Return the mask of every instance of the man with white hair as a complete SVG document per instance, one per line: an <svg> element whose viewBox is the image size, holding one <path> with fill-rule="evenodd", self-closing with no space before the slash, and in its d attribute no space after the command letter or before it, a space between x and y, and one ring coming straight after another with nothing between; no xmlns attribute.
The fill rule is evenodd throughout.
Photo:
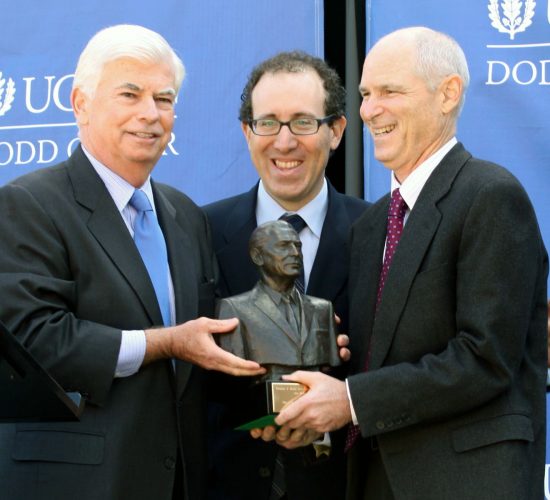
<svg viewBox="0 0 550 500"><path fill-rule="evenodd" d="M258 364L235 357L216 346L211 334L232 331L238 322L196 317L213 313L215 269L205 215L184 195L171 187L153 182L150 175L171 136L176 96L184 76L184 65L164 39L156 33L140 26L119 25L98 32L82 52L75 74L71 100L79 129L81 144L67 161L22 177L1 188L0 294L3 298L0 319L65 389L82 393L87 405L79 422L0 424L0 496L5 500L14 499L199 499L205 497L206 449L204 430L206 422L200 369L192 364L237 375L256 375L264 372Z"/></svg>
<svg viewBox="0 0 550 500"><path fill-rule="evenodd" d="M545 400L548 261L532 205L518 181L502 167L472 157L455 137L458 117L469 78L465 56L457 43L445 34L417 26L393 32L376 43L366 57L359 89L363 98L360 113L373 138L375 157L391 171L391 192L369 208L352 229L349 297L350 301L350 341L352 373L344 383L320 373L297 372L286 378L309 385L309 392L281 412L276 421L281 425L325 432L348 425L349 498L376 500L484 500L488 498L534 500L542 499L545 456Z"/></svg>

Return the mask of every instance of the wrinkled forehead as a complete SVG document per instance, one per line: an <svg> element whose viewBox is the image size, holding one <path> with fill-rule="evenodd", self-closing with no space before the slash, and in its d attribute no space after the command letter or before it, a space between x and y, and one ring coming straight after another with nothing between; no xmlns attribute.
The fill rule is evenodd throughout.
<svg viewBox="0 0 550 500"><path fill-rule="evenodd" d="M398 81L402 81L404 77L409 77L416 74L416 58L413 48L409 46L404 46L401 48L397 48L390 44L384 43L380 45L375 45L367 55L364 62L361 80L360 89L365 87L389 85Z"/></svg>

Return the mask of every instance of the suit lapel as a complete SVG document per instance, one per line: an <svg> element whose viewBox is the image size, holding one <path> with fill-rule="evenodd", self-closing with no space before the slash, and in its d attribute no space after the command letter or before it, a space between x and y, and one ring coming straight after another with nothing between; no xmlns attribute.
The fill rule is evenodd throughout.
<svg viewBox="0 0 550 500"><path fill-rule="evenodd" d="M151 325L162 325L162 318L155 292L140 255L123 220L105 186L79 147L68 161L72 164L68 170L74 190L76 201L89 210L90 214L87 224L89 229L117 268L125 277L149 316ZM155 200L155 206L167 246L170 268L175 295L176 323L181 323L195 317L198 300L195 287L196 279L192 269L187 266L193 266L193 248L187 234L181 225L186 223L185 214L177 214L176 209L157 187L152 183ZM177 361L177 390L182 393L191 371L191 364Z"/></svg>
<svg viewBox="0 0 550 500"><path fill-rule="evenodd" d="M226 244L217 254L219 264L225 275L225 282L229 285L238 282L240 289L228 289L229 296L238 294L253 288L259 278L257 270L249 257L248 244L251 235L256 226L256 203L257 185L242 196L231 212L227 216L227 221L223 231L223 236ZM246 263L246 264L234 265L238 263Z"/></svg>
<svg viewBox="0 0 550 500"><path fill-rule="evenodd" d="M267 294L263 292L259 286L257 285L254 289L253 297L251 297L254 304L259 310L264 315L280 329L284 332L287 337L292 340L292 342L298 345L298 339L289 333L292 331L291 327L282 313Z"/></svg>
<svg viewBox="0 0 550 500"><path fill-rule="evenodd" d="M309 279L307 294L333 300L344 285L347 278L348 243L349 231L351 224L341 196L329 183L328 188L328 209L323 226L318 248Z"/></svg>
<svg viewBox="0 0 550 500"><path fill-rule="evenodd" d="M353 354L351 361L355 371L360 371L364 370L368 348L370 344L372 334L379 277L382 265L386 228L386 221L389 204L389 196L386 196L369 209L369 217L361 222L360 231L353 242L353 250L352 267L350 267L350 289L349 293L350 305L350 311L357 320L352 323L353 329L350 333L350 348Z"/></svg>
<svg viewBox="0 0 550 500"><path fill-rule="evenodd" d="M68 171L72 183L76 201L91 212L87 224L90 231L111 259L114 265L126 279L140 301L148 315L152 325L162 324L162 318L154 289L140 255L122 218L105 186L82 151L80 146L69 159L70 167Z"/></svg>
<svg viewBox="0 0 550 500"><path fill-rule="evenodd" d="M442 216L437 204L449 191L453 181L460 169L470 156L459 143L447 154L439 165L434 171L423 188L417 201L406 222L401 239L395 253L385 284L382 300L374 323L372 353L370 367L375 368L381 366L389 350L398 325L399 320L406 305L410 289L439 226Z"/></svg>

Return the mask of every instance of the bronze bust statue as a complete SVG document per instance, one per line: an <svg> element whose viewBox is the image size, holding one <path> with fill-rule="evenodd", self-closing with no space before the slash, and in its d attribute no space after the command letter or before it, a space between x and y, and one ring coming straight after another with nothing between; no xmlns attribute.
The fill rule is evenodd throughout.
<svg viewBox="0 0 550 500"><path fill-rule="evenodd" d="M258 267L261 279L250 292L223 299L218 304L218 318L238 317L239 324L235 331L218 337L221 347L241 357L256 361L266 368L267 372L260 380L279 379L281 375L290 373L298 369L315 370L340 364L336 339L337 334L332 304L327 300L300 294L295 286L295 281L300 275L303 264L300 239L293 227L287 222L280 220L263 224L257 227L250 238L249 251L252 260Z"/></svg>

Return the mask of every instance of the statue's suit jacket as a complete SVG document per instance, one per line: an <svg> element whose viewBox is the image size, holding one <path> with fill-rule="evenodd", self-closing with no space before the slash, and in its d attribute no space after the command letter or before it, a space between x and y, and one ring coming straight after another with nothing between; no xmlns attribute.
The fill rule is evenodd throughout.
<svg viewBox="0 0 550 500"><path fill-rule="evenodd" d="M295 332L282 313L264 289L265 285L259 283L251 291L232 297L221 299L217 316L221 319L239 317L239 325L233 333L219 337L221 347L240 357L256 361L262 365L289 366L288 374L300 367L310 367L319 369L323 366L336 366L340 364L336 339L336 330L334 326L334 314L332 304L326 300L304 295L300 295L300 332Z"/></svg>
<svg viewBox="0 0 550 500"><path fill-rule="evenodd" d="M275 444L252 439L246 432L230 430L243 422L237 407L221 404L208 414L212 425L209 434L210 463L209 498L216 500L268 500L270 491L276 455L281 448ZM232 296L251 290L260 278L257 268L251 260L248 251L248 242L253 231L257 226L256 217L257 185L247 192L209 205L204 207L212 229L212 239L220 270L219 289L222 297ZM363 200L339 193L328 183L328 208L306 293L332 302L336 312L342 320L341 331L347 332L348 303L347 294L349 235L351 224L362 214L369 204ZM328 460L315 460L312 448L284 453L287 464L286 471L286 483L289 500L341 500L345 484L345 465L342 452L343 443L340 434L331 434L334 451ZM226 388L228 380L218 382L219 388Z"/></svg>
<svg viewBox="0 0 550 500"><path fill-rule="evenodd" d="M0 424L0 496L4 499L164 499L171 499L179 449L183 463L186 497L193 500L203 498L206 467L205 409L200 370L187 363L167 360L151 363L129 378L113 378L121 340L121 330L139 330L163 323L151 282L133 240L108 191L80 148L65 163L24 176L0 189L0 294L2 298L0 318L64 388L84 393L87 403L80 422ZM175 294L176 321L180 323L195 318L200 313L213 314L214 259L209 242L208 225L202 212L184 195L168 186L152 183L156 208L167 246Z"/></svg>
<svg viewBox="0 0 550 500"><path fill-rule="evenodd" d="M548 261L531 203L522 187L509 172L493 164L475 159L459 143L448 153L429 178L407 220L388 275L377 314L375 310L377 281L382 263L389 195L370 207L353 228L350 273L350 329L353 371L357 373L347 380L363 438L376 437L383 463L396 500L485 500L489 498L542 499L545 456L546 305ZM361 453L352 453L355 468L363 471L357 482L362 483L370 470ZM368 372L363 372L369 344L371 350Z"/></svg>

